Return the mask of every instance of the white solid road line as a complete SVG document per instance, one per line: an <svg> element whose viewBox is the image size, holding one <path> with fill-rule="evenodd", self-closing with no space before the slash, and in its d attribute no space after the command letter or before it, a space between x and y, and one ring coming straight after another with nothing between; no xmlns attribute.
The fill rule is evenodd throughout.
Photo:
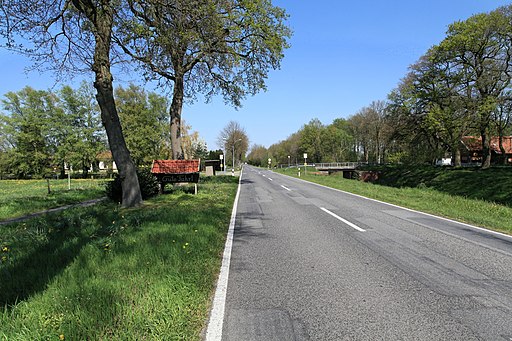
<svg viewBox="0 0 512 341"><path fill-rule="evenodd" d="M234 234L235 221L241 186L242 173L243 168L240 173L238 188L234 203L226 242L224 250L220 274L217 283L217 285L210 314L210 318L206 334L206 341L220 341L222 338L222 333L225 309L227 289L228 285L230 261Z"/></svg>
<svg viewBox="0 0 512 341"><path fill-rule="evenodd" d="M361 232L365 232L367 231L354 224L350 222L345 219L340 217L334 213L322 207L320 207L320 209L334 217L339 220L353 228Z"/></svg>
<svg viewBox="0 0 512 341"><path fill-rule="evenodd" d="M292 191L290 189L283 185L281 185L281 187L288 191Z"/></svg>

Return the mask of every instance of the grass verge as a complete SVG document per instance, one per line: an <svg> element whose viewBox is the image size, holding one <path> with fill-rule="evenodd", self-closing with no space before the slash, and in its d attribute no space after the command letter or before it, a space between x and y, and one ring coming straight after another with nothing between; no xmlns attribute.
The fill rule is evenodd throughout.
<svg viewBox="0 0 512 341"><path fill-rule="evenodd" d="M217 177L201 182L198 195L188 194L186 190L177 190L145 202L144 207L133 209L121 209L113 203L103 203L87 208L75 208L20 223L3 226L0 230L1 261L0 266L0 339L5 340L198 340L206 319L218 269L237 186L237 177Z"/></svg>
<svg viewBox="0 0 512 341"><path fill-rule="evenodd" d="M0 221L14 218L60 206L72 204L92 199L99 198L105 195L104 184L104 180L82 180L72 179L71 184L71 189L68 189L68 180L50 180L51 194L48 193L48 185L47 180L0 180L0 220Z"/></svg>
<svg viewBox="0 0 512 341"><path fill-rule="evenodd" d="M427 187L441 192L472 199L476 199L501 204L507 206L512 207L512 168L508 167L495 167L483 170L479 168L459 168L443 167L421 166L408 167L403 166L389 166L371 167L370 170L379 171L379 179L374 183L392 187L408 187L412 188L419 187Z"/></svg>
<svg viewBox="0 0 512 341"><path fill-rule="evenodd" d="M436 188L429 187L423 183L416 187L393 187L345 179L338 175L325 176L313 174L313 169L309 170L307 174L301 173L302 179L345 191L405 207L449 218L501 232L512 234L512 207L504 204L468 197L453 190L454 194L442 191L441 178L432 181L436 184ZM297 169L280 169L278 172L292 176L297 177ZM454 172L449 178L456 181L457 177ZM466 186L463 191L471 193L471 189ZM496 193L496 197L502 197L501 193ZM478 185L479 181L473 180Z"/></svg>

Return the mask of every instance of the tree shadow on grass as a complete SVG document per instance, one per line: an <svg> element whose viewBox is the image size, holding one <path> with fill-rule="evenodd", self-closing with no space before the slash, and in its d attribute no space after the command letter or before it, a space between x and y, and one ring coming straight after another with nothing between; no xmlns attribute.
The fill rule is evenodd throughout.
<svg viewBox="0 0 512 341"><path fill-rule="evenodd" d="M154 223L172 226L180 224L192 231L200 226L213 224L215 229L225 229L229 221L230 205L210 195L203 197L184 194L157 198L141 209L120 210L116 205L108 202L85 208L73 208L57 213L49 214L19 223L15 223L2 226L0 230L0 247L8 247L9 251L3 253L0 249L0 257L6 255L7 260L0 262L0 307L5 306L10 307L35 295L45 291L50 283L75 261L85 246L92 243L101 249L111 240L115 240L121 228L138 229L142 227L149 228Z"/></svg>
<svg viewBox="0 0 512 341"><path fill-rule="evenodd" d="M0 306L11 306L45 290L50 282L64 270L77 256L83 247L102 235L110 233L101 226L108 226L109 215L100 214L97 207L85 209L71 209L65 212L57 214L50 214L29 220L23 223L16 223L4 226L0 235L3 245L9 249L3 253L6 259L0 265ZM92 228L83 224L82 221L86 221Z"/></svg>
<svg viewBox="0 0 512 341"><path fill-rule="evenodd" d="M478 170L460 170L456 172L446 172L429 183L431 188L454 195L475 199L488 201L512 207L512 169L500 169Z"/></svg>
<svg viewBox="0 0 512 341"><path fill-rule="evenodd" d="M24 198L20 198L5 200L0 201L0 205L6 208L5 217L0 217L0 221L6 219L14 218L37 211L40 211L57 206L57 202L51 198L45 197L26 197Z"/></svg>

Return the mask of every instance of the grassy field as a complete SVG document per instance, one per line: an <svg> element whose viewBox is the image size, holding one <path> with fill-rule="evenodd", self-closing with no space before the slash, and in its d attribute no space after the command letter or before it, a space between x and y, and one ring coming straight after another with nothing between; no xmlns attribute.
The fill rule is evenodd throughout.
<svg viewBox="0 0 512 341"><path fill-rule="evenodd" d="M68 189L68 180L50 180L50 185L51 193L48 195L48 187L47 180L0 180L0 221L18 217L28 214L56 207L75 203L104 196L104 180L95 180L87 179L83 180L71 179L71 190Z"/></svg>
<svg viewBox="0 0 512 341"><path fill-rule="evenodd" d="M0 227L0 340L198 340L205 323L215 282L237 186L237 178L228 176L211 178L200 183L198 195L189 194L187 190L180 190L146 201L143 207L132 209L120 209L115 203L103 202L90 208L75 208L22 222Z"/></svg>
<svg viewBox="0 0 512 341"><path fill-rule="evenodd" d="M330 176L313 174L315 169L309 169L305 176L302 169L301 178L316 183L379 200L468 223L506 233L512 234L512 169L501 169L484 171L460 169L456 170L436 168L404 169L400 170L396 168L391 172L382 174L378 184L344 179L339 174ZM297 169L291 168L277 171L293 176L297 176Z"/></svg>

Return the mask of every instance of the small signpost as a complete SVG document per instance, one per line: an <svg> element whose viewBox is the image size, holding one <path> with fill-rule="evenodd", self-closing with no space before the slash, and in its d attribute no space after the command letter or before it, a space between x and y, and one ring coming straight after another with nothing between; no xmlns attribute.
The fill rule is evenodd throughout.
<svg viewBox="0 0 512 341"><path fill-rule="evenodd" d="M308 157L307 153L304 153L304 174L306 174L307 168L307 155Z"/></svg>
<svg viewBox="0 0 512 341"><path fill-rule="evenodd" d="M195 183L195 194L197 194L197 184L199 180L200 168L200 159L196 160L154 160L152 165L151 172L157 179L160 185L160 191L162 194L166 183Z"/></svg>

